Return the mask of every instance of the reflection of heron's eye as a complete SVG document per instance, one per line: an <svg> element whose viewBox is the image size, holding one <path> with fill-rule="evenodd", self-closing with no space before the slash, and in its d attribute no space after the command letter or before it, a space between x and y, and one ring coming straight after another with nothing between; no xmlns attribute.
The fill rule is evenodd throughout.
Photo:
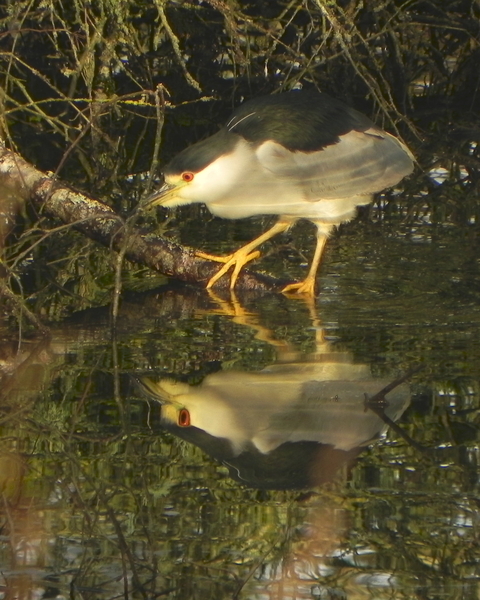
<svg viewBox="0 0 480 600"><path fill-rule="evenodd" d="M190 426L191 423L190 418L190 414L188 410L186 409L181 409L178 414L178 425L181 427L186 427Z"/></svg>

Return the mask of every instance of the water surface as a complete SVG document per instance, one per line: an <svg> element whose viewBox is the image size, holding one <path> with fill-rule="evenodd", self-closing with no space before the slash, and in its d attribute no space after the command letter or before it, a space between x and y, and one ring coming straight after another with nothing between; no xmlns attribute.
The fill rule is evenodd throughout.
<svg viewBox="0 0 480 600"><path fill-rule="evenodd" d="M112 332L109 306L85 312L52 327L51 339L2 345L1 457L3 597L146 598L197 599L478 598L480 570L478 552L480 254L476 238L468 230L419 224L357 222L344 227L330 243L320 278L320 295L313 304L279 295L220 297L192 288L169 286L144 294L125 293L117 329ZM285 238L268 255L262 267L300 276L306 260ZM365 401L416 367L423 367L387 394L385 403L373 408Z"/></svg>

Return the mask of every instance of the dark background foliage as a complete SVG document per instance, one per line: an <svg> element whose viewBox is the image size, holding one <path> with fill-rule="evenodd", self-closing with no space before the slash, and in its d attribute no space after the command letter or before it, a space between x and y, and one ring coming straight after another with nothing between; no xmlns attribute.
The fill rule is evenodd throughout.
<svg viewBox="0 0 480 600"><path fill-rule="evenodd" d="M74 143L73 155L81 155L86 180L99 184L109 175L103 171L119 161L117 171L149 168L156 129L155 91L162 85L167 115L162 158L166 158L186 144L215 130L232 108L245 98L290 88L298 84L315 86L371 114L392 130L396 125L415 147L436 142L440 133L448 147L466 145L478 139L480 6L474 1L398 2L298 2L130 2L85 2L77 0L73 2L12 2L1 10L1 45L2 117L4 132L22 153L42 168L55 170ZM111 151L110 161L103 155Z"/></svg>
<svg viewBox="0 0 480 600"><path fill-rule="evenodd" d="M415 152L421 169L406 184L406 195L394 198L409 215L428 214L431 220L469 226L478 221L480 108L480 7L477 1L349 1L303 0L255 2L214 0L190 1L75 0L71 1L10 1L0 6L0 124L5 142L40 169L55 171L60 178L106 201L125 215L132 209L171 156L190 143L213 133L243 99L302 86L314 86L369 114L379 124L402 136ZM88 268L89 249L69 232L67 240L42 243L42 257L50 257L48 269L33 251L35 267L48 270L48 277L78 287L78 261L71 259L68 273L58 274L59 245L64 267L66 246L74 258L79 252ZM18 265L18 229L6 259L31 294L37 291L38 274ZM32 239L24 236L39 227L43 233L53 225L31 214L20 225L23 253ZM441 185L426 175L439 166L446 177Z"/></svg>

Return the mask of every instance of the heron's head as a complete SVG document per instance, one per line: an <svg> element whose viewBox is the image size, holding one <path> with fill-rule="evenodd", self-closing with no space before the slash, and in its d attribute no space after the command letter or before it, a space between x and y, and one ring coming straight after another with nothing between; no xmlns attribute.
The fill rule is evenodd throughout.
<svg viewBox="0 0 480 600"><path fill-rule="evenodd" d="M164 172L165 184L142 203L144 209L159 205L169 207L198 202L202 202L207 204L227 195L232 188L239 185L248 175L248 167L254 152L242 137L223 128L216 134L185 149L179 154L165 167Z"/></svg>

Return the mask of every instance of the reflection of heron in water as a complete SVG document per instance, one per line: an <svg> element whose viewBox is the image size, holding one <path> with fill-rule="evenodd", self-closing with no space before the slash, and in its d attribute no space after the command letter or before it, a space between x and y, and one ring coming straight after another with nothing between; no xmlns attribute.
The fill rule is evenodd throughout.
<svg viewBox="0 0 480 600"><path fill-rule="evenodd" d="M374 395L391 382L373 377L368 365L354 363L350 353L334 351L324 339L322 330L318 329L317 351L305 358L286 350L278 350L279 361L257 372L230 370L210 374L197 386L169 379L142 378L140 384L144 392L162 403L162 418L166 427L176 435L197 445L229 467L232 477L254 487L278 489L306 487L330 480L341 465L357 456L361 449L386 430L383 420L373 412L365 409L365 397ZM408 385L402 384L391 390L387 397L386 415L393 420L398 419L407 407L410 399Z"/></svg>

